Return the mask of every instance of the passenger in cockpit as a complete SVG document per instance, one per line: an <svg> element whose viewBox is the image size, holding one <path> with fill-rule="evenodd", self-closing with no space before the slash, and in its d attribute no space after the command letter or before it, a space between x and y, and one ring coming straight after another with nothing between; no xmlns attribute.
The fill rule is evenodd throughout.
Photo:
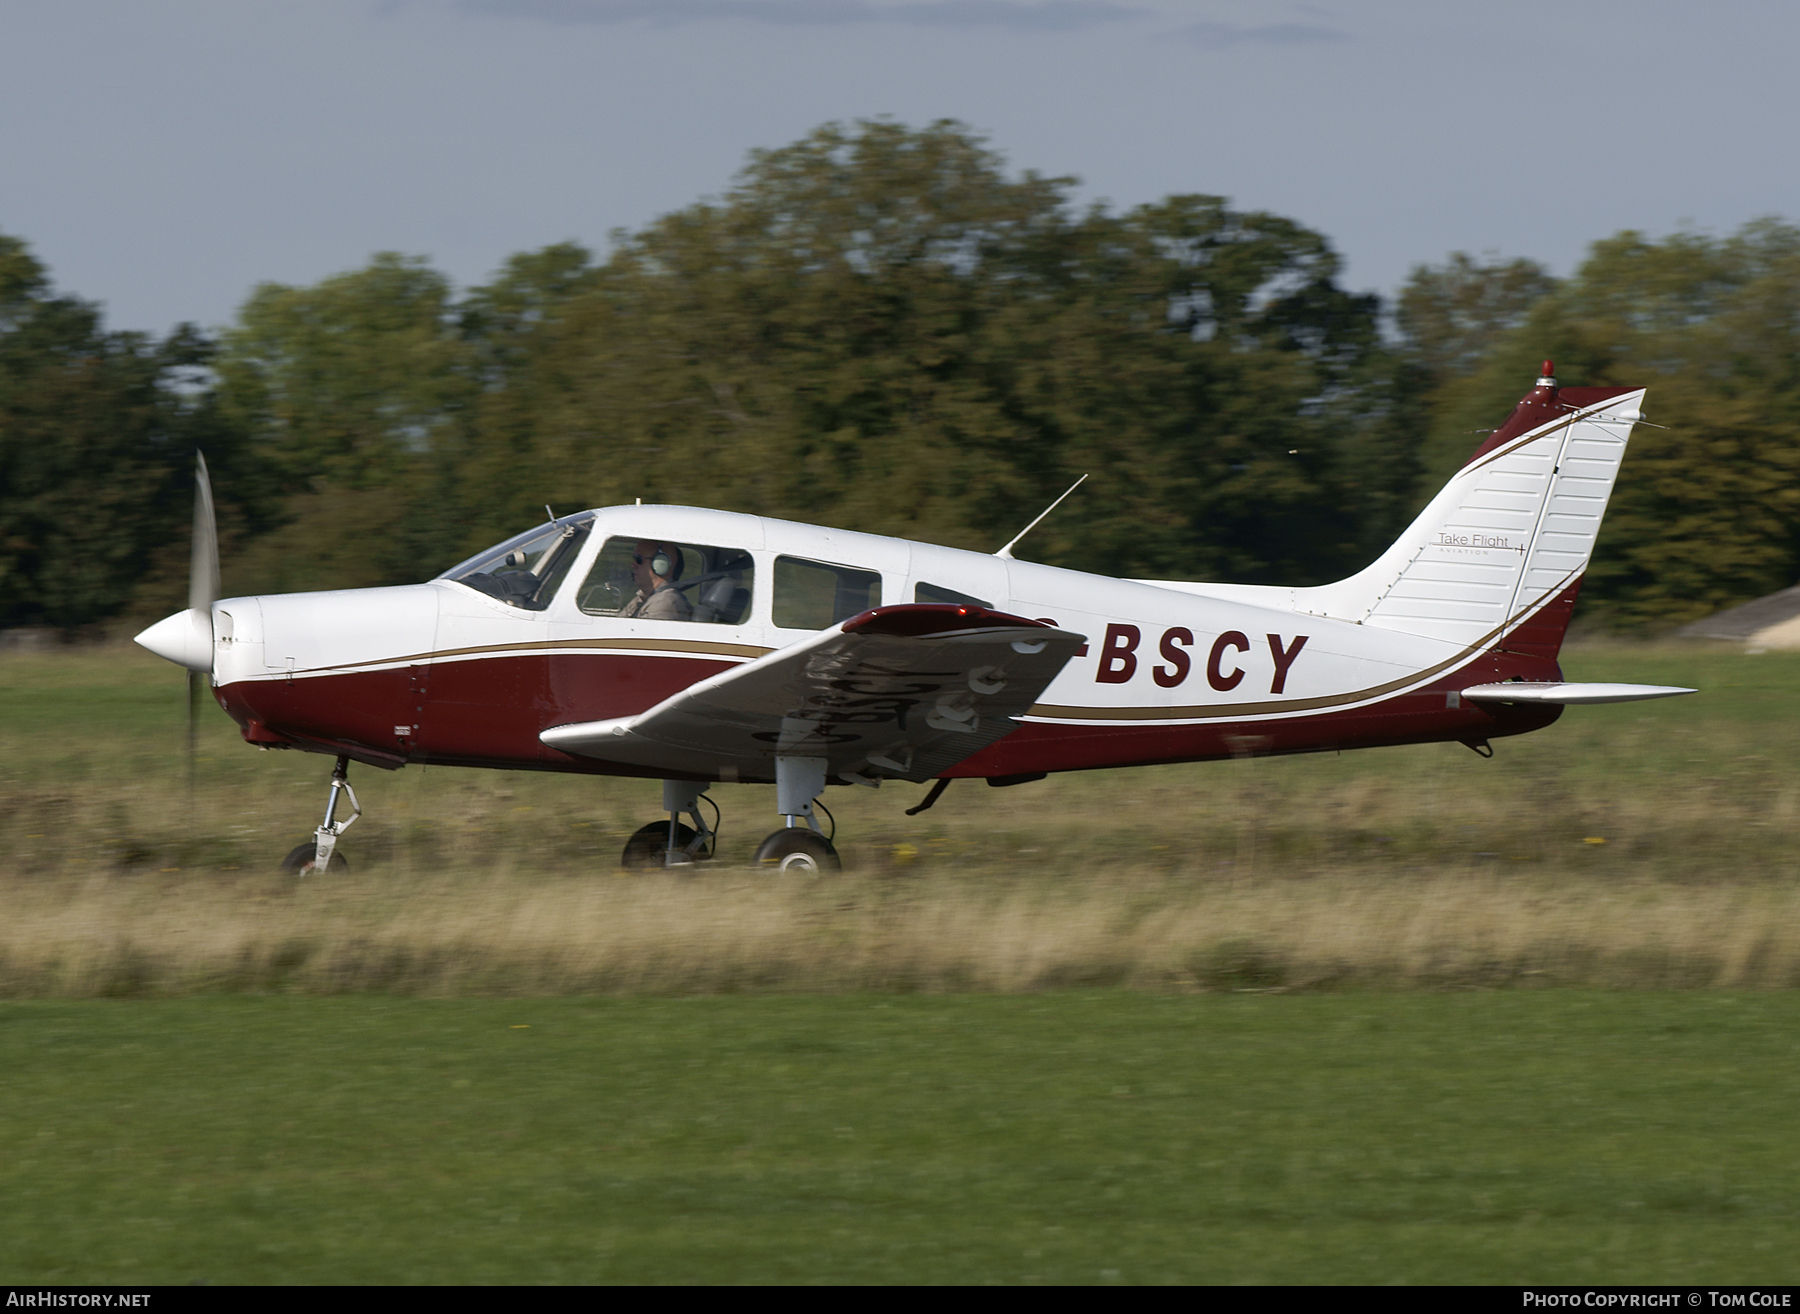
<svg viewBox="0 0 1800 1314"><path fill-rule="evenodd" d="M651 541L639 541L633 555L633 578L638 587L638 593L618 614L622 617L672 621L690 621L693 617L693 606L676 586L684 568L680 548Z"/></svg>

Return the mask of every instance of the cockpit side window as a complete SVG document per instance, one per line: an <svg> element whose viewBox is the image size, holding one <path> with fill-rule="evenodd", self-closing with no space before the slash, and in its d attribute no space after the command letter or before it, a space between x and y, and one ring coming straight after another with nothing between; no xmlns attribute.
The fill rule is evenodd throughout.
<svg viewBox="0 0 1800 1314"><path fill-rule="evenodd" d="M783 556L777 558L774 569L774 624L781 628L820 630L881 605L881 574L853 567Z"/></svg>
<svg viewBox="0 0 1800 1314"><path fill-rule="evenodd" d="M517 608L540 611L548 607L573 565L592 526L592 513L559 519L527 531L453 567L438 578L452 579Z"/></svg>
<svg viewBox="0 0 1800 1314"><path fill-rule="evenodd" d="M739 625L748 621L754 588L754 561L744 549L615 535L605 541L577 595L578 607L590 616Z"/></svg>

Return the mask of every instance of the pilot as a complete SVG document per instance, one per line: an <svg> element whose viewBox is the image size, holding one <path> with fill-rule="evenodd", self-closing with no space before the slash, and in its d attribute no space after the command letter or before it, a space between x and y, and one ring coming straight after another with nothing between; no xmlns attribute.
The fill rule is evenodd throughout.
<svg viewBox="0 0 1800 1314"><path fill-rule="evenodd" d="M675 585L682 573L683 563L680 548L651 541L640 541L633 552L633 578L638 587L637 595L620 611L619 616L668 621L688 621L692 619L692 605Z"/></svg>

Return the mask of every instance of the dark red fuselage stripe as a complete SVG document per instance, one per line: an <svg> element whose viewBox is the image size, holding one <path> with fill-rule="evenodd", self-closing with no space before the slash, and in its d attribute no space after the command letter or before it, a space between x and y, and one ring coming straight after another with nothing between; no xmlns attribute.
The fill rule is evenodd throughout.
<svg viewBox="0 0 1800 1314"><path fill-rule="evenodd" d="M243 727L257 721L265 730L307 746L363 746L373 755L514 769L544 769L607 774L642 774L552 750L538 742L538 733L555 725L632 716L736 663L717 659L606 652L602 653L527 653L377 671L360 671L304 678L238 682L218 689L220 705Z"/></svg>
<svg viewBox="0 0 1800 1314"><path fill-rule="evenodd" d="M319 751L345 752L377 765L392 766L404 761L606 775L657 775L662 773L566 754L542 745L536 736L551 726L632 716L733 664L711 659L620 653L526 654L375 672L236 683L217 690L221 704L239 723ZM1449 705L1447 694L1473 683L1560 679L1555 662L1532 653L1490 652L1422 689L1358 708L1283 719L1166 725L1095 725L1031 722L946 773L955 776L993 776L1225 758L1246 752L1279 754L1404 743L1500 737L1546 726L1560 714L1558 706Z"/></svg>

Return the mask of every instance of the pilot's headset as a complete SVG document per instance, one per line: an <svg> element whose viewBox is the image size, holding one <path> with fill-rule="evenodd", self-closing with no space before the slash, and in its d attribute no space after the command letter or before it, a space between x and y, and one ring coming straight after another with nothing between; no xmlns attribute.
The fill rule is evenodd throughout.
<svg viewBox="0 0 1800 1314"><path fill-rule="evenodd" d="M658 544L657 549L648 562L652 574L658 578L673 582L681 578L683 563L682 553L679 548Z"/></svg>

